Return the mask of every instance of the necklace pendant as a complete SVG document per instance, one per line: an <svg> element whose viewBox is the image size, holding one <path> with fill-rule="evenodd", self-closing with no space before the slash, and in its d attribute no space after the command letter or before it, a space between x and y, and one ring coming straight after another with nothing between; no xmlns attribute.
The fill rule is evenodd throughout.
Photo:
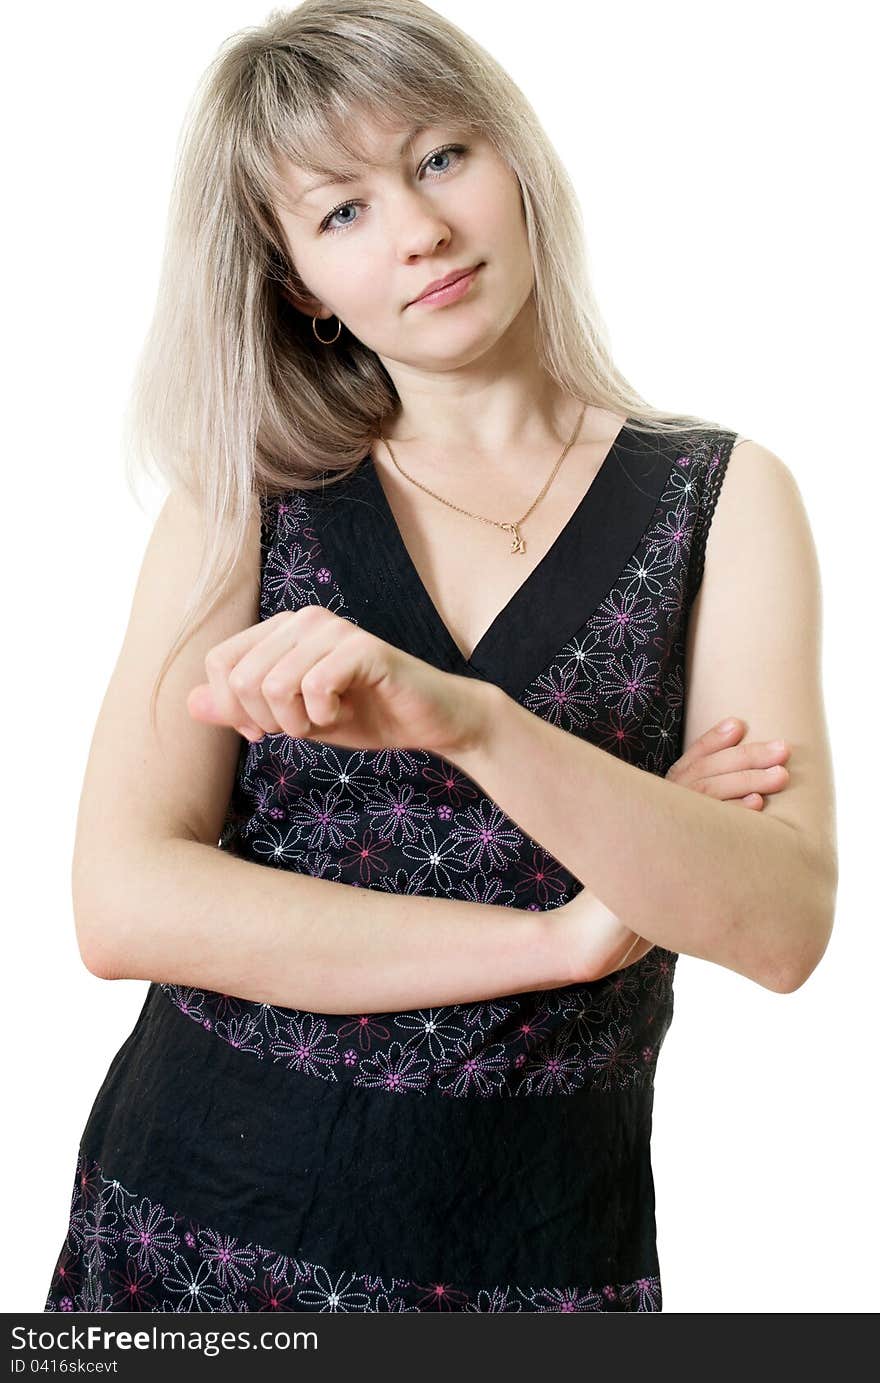
<svg viewBox="0 0 880 1383"><path fill-rule="evenodd" d="M524 539L521 538L518 532L517 525L512 523L503 523L500 527L513 535L513 540L510 550L511 554L518 553L524 553L526 549Z"/></svg>

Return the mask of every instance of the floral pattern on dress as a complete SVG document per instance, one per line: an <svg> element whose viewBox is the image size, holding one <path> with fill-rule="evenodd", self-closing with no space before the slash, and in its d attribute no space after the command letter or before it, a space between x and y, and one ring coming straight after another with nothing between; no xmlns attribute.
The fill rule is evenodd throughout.
<svg viewBox="0 0 880 1383"><path fill-rule="evenodd" d="M169 983L159 986L181 1012L250 1059L269 1060L318 1079L351 1083L391 1094L489 1098L571 1093L588 1086L605 1090L652 1085L659 1050L671 1019L675 953L656 946L636 965L592 983L504 996L485 1002L389 1014L323 1015ZM539 912L563 906L583 885L539 843L531 839L454 763L421 749L352 750L278 733L243 745L219 848L256 863L394 894L440 896ZM687 611L702 568L705 534L724 474L724 442L713 432L697 434L680 447L650 522L613 587L551 662L523 691L519 703L539 717L644 770L662 777L680 754L685 701L684 644ZM307 493L294 490L262 501L260 619L315 603L355 622L312 525Z"/></svg>
<svg viewBox="0 0 880 1383"><path fill-rule="evenodd" d="M236 1236L199 1224L105 1176L100 1165L79 1153L67 1237L57 1261L44 1312L401 1312L424 1311L512 1312L661 1311L662 1296L659 1276L648 1276L626 1283L530 1287L423 1281L375 1276L337 1265L325 1265L291 1257L265 1246L241 1242Z"/></svg>

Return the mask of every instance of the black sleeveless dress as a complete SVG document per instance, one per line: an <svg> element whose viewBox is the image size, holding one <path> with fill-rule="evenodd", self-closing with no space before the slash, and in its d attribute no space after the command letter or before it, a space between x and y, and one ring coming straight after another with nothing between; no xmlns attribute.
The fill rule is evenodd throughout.
<svg viewBox="0 0 880 1383"><path fill-rule="evenodd" d="M662 1303L650 1148L655 1066L672 1014L676 954L656 946L637 964L593 982L417 1011L344 1016L305 1012L169 983L151 983L139 1018L111 1064L80 1141L66 1238L53 1273L45 1311L660 1311ZM707 533L736 433L714 428L657 438L635 432L627 422L571 519L465 661L416 573L369 456L345 484L308 494L294 491L263 501L261 618L316 602L443 670L491 680L533 713L649 772L663 776L682 751L685 626L703 571ZM561 906L581 889L579 881L452 763L422 750L352 751L279 733L243 746L219 848L263 865L393 893L418 893L538 910Z"/></svg>

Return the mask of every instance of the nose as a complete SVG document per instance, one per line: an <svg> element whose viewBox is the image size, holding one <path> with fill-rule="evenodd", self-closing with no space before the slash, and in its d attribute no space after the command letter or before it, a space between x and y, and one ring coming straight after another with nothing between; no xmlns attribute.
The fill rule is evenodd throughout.
<svg viewBox="0 0 880 1383"><path fill-rule="evenodd" d="M405 262L432 254L451 239L452 231L443 213L429 197L415 189L407 189L400 194L389 208L389 222L400 259Z"/></svg>

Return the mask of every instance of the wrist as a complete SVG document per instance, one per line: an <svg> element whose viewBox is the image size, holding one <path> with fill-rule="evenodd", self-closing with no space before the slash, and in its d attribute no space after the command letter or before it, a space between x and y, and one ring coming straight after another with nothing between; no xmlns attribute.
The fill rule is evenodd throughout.
<svg viewBox="0 0 880 1383"><path fill-rule="evenodd" d="M454 744L445 755L468 773L468 765L475 766L488 749L493 726L497 724L503 702L509 699L500 687L493 683L473 678L461 677L463 709L460 732Z"/></svg>

